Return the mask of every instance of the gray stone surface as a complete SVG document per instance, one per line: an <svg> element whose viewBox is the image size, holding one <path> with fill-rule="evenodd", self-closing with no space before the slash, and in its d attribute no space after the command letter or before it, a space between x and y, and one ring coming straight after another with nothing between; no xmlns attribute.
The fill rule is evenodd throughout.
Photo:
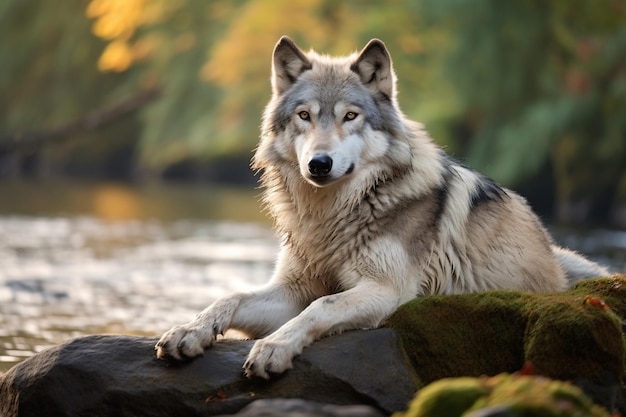
<svg viewBox="0 0 626 417"><path fill-rule="evenodd" d="M293 369L268 381L246 378L240 369L254 341L221 341L205 352L204 356L183 364L172 363L155 359L153 347L157 339L127 336L92 336L76 339L42 352L15 366L0 378L0 415L4 417L59 416L177 416L194 417L236 413L254 400L268 398L295 398L333 405L367 405L374 408L363 408L373 412L379 410L386 414L404 409L415 393L416 387L405 361L397 334L391 328L346 333L318 341L309 347L295 360Z"/></svg>
<svg viewBox="0 0 626 417"><path fill-rule="evenodd" d="M299 399L263 399L252 402L235 415L238 417L283 417L287 416L292 417L384 417L384 414L370 406L362 405L331 405Z"/></svg>

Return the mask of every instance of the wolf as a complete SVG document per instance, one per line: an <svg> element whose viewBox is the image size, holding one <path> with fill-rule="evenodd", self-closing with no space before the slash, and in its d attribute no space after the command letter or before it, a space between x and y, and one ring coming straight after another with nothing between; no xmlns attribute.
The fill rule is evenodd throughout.
<svg viewBox="0 0 626 417"><path fill-rule="evenodd" d="M255 292L235 294L215 301L189 323L172 327L156 344L157 357L182 360L202 355L226 329L235 329L257 339L243 366L246 376L268 378L292 367L292 359L315 340L323 336L352 329L376 328L400 305L412 299L431 294L453 294L502 289L553 293L584 277L607 275L607 270L572 251L556 246L536 215L521 196L455 161L431 140L421 125L406 118L399 108L396 96L396 78L389 52L383 42L374 38L358 53L339 58L302 51L289 37L282 37L274 47L271 84L273 93L263 115L261 138L252 160L253 169L260 170L265 204L272 217L281 242L273 276L266 286Z"/></svg>

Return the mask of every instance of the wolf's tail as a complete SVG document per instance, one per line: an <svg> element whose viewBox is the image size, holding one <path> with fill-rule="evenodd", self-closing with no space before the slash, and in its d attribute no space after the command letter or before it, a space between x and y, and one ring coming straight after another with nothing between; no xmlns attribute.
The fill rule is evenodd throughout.
<svg viewBox="0 0 626 417"><path fill-rule="evenodd" d="M606 276L610 275L608 269L598 264L587 259L583 256L574 251L554 245L553 244L552 249L565 273L570 285L582 279L601 276Z"/></svg>

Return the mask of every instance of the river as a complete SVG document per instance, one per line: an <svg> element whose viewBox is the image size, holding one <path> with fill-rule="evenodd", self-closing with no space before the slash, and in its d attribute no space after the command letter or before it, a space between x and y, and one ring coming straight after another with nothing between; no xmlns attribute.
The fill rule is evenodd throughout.
<svg viewBox="0 0 626 417"><path fill-rule="evenodd" d="M83 335L115 333L157 336L175 324L186 322L216 298L231 292L259 287L270 278L278 245L269 222L259 209L258 190L230 189L185 185L156 185L137 187L119 184L50 182L34 183L19 182L0 182L0 371L5 371L18 362L52 345ZM600 229L574 230L551 228L558 241L610 266L613 271L626 271L626 232Z"/></svg>

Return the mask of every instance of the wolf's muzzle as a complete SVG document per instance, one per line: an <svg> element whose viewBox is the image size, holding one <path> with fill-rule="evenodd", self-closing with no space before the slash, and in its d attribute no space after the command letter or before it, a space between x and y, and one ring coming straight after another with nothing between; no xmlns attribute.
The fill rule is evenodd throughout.
<svg viewBox="0 0 626 417"><path fill-rule="evenodd" d="M311 159L308 164L308 169L312 179L322 179L326 177L330 174L333 164L333 160L329 155L325 154L316 154Z"/></svg>

